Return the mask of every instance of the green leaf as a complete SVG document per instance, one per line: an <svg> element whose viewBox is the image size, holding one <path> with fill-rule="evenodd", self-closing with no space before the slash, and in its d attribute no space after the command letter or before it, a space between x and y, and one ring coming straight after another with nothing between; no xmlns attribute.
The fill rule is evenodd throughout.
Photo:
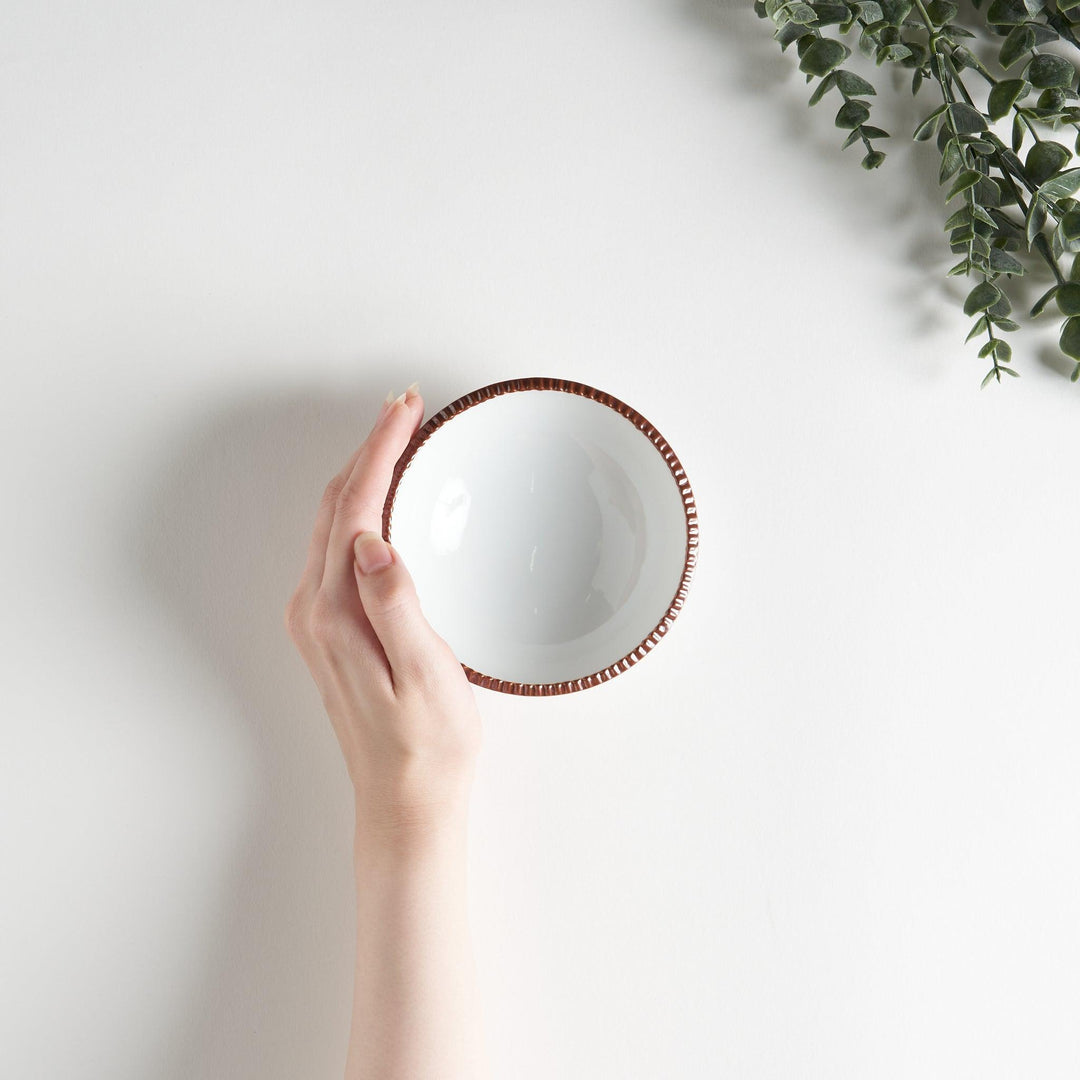
<svg viewBox="0 0 1080 1080"><path fill-rule="evenodd" d="M1071 358L1080 360L1080 317L1074 316L1067 319L1063 324L1059 339L1059 345L1062 351Z"/></svg>
<svg viewBox="0 0 1080 1080"><path fill-rule="evenodd" d="M779 42L782 51L786 51L787 47L794 41L798 42L797 50L801 56L805 50L815 39L813 32L803 25L795 22L790 22L777 30L773 37Z"/></svg>
<svg viewBox="0 0 1080 1080"><path fill-rule="evenodd" d="M819 38L813 42L802 57L799 66L801 70L810 75L823 77L846 60L852 51L845 45L840 42L827 38Z"/></svg>
<svg viewBox="0 0 1080 1080"><path fill-rule="evenodd" d="M1025 163L1025 168L1030 182L1038 186L1053 176L1071 160L1072 154L1068 148L1059 143L1045 140L1034 144L1029 151Z"/></svg>
<svg viewBox="0 0 1080 1080"><path fill-rule="evenodd" d="M1008 318L992 318L994 325L1007 332L1014 332L1020 329L1020 324Z"/></svg>
<svg viewBox="0 0 1080 1080"><path fill-rule="evenodd" d="M842 144L841 149L846 149L853 144L862 138L862 133L860 128L856 128L850 132Z"/></svg>
<svg viewBox="0 0 1080 1080"><path fill-rule="evenodd" d="M913 5L912 0L879 0L883 18L891 25L897 27L901 25L910 13Z"/></svg>
<svg viewBox="0 0 1080 1080"><path fill-rule="evenodd" d="M972 218L972 207L964 205L950 216L946 221L943 227L946 232L959 227L962 225L969 224Z"/></svg>
<svg viewBox="0 0 1080 1080"><path fill-rule="evenodd" d="M1063 215L1059 224L1062 234L1063 241L1070 242L1080 239L1080 210L1076 209L1072 209Z"/></svg>
<svg viewBox="0 0 1080 1080"><path fill-rule="evenodd" d="M867 139L881 139L890 137L889 133L880 128L864 124L862 128L863 133Z"/></svg>
<svg viewBox="0 0 1080 1080"><path fill-rule="evenodd" d="M949 269L946 276L950 277L954 276L967 275L970 271L970 262L965 258Z"/></svg>
<svg viewBox="0 0 1080 1080"><path fill-rule="evenodd" d="M989 259L990 268L995 272L1018 276L1024 274L1025 269L1021 263L1011 255L999 248L991 248Z"/></svg>
<svg viewBox="0 0 1080 1080"><path fill-rule="evenodd" d="M975 134L986 130L987 124L982 113L970 106L962 102L956 102L949 105L949 110L954 129L960 134Z"/></svg>
<svg viewBox="0 0 1080 1080"><path fill-rule="evenodd" d="M912 137L917 141L926 141L933 137L936 132L937 126L941 117L947 108L947 104L942 104L924 119L915 130Z"/></svg>
<svg viewBox="0 0 1080 1080"><path fill-rule="evenodd" d="M965 301L963 310L965 314L971 316L980 311L985 311L999 301L1002 297L1000 290L992 283L984 281L976 285L971 291Z"/></svg>
<svg viewBox="0 0 1080 1080"><path fill-rule="evenodd" d="M849 19L850 13L846 4L824 3L816 3L809 5L815 16L810 23L815 27L820 28L841 23Z"/></svg>
<svg viewBox="0 0 1080 1080"><path fill-rule="evenodd" d="M904 43L911 51L911 56L902 63L904 67L916 69L927 66L930 56L930 52L927 46L920 42L910 39L905 39Z"/></svg>
<svg viewBox="0 0 1080 1080"><path fill-rule="evenodd" d="M1060 87L1043 90L1036 102L1036 109L1049 114L1055 114L1059 112L1065 107L1066 97L1066 91Z"/></svg>
<svg viewBox="0 0 1080 1080"><path fill-rule="evenodd" d="M1000 383L1000 378L997 374L997 368L995 367L990 369L984 377L980 385L980 389L984 389L993 378L997 377Z"/></svg>
<svg viewBox="0 0 1080 1080"><path fill-rule="evenodd" d="M876 58L876 63L880 65L886 62L899 62L912 55L911 50L905 45L897 43L880 47L877 51Z"/></svg>
<svg viewBox="0 0 1080 1080"><path fill-rule="evenodd" d="M872 96L876 94L875 88L865 79L847 70L836 70L835 75L836 83L842 93L851 96Z"/></svg>
<svg viewBox="0 0 1080 1080"><path fill-rule="evenodd" d="M1025 23L1030 16L1022 0L993 0L986 12L986 19L988 23L999 25L1019 25Z"/></svg>
<svg viewBox="0 0 1080 1080"><path fill-rule="evenodd" d="M965 340L965 344L975 337L987 331L989 322L987 315L983 314L973 325Z"/></svg>
<svg viewBox="0 0 1080 1080"><path fill-rule="evenodd" d="M1037 90L1059 87L1070 87L1074 81L1076 72L1071 62L1062 57L1050 54L1040 54L1033 57L1025 71L1025 76Z"/></svg>
<svg viewBox="0 0 1080 1080"><path fill-rule="evenodd" d="M1072 282L1068 282L1055 288L1055 298L1059 311L1066 316L1075 316L1080 315L1080 283Z"/></svg>
<svg viewBox="0 0 1080 1080"><path fill-rule="evenodd" d="M1010 142L1014 152L1021 148L1024 138L1024 129L1019 112L1014 115L1011 130L1011 138Z"/></svg>
<svg viewBox="0 0 1080 1080"><path fill-rule="evenodd" d="M1000 365L1009 363L1012 357L1012 347L1010 343L1000 338L995 339L995 355Z"/></svg>
<svg viewBox="0 0 1080 1080"><path fill-rule="evenodd" d="M995 351L997 344L997 339L992 339L983 344L979 351L978 356L981 360Z"/></svg>
<svg viewBox="0 0 1080 1080"><path fill-rule="evenodd" d="M1011 303L1006 295L1001 294L996 302L993 303L987 310L990 315L1000 317L1008 316L1012 311Z"/></svg>
<svg viewBox="0 0 1080 1080"><path fill-rule="evenodd" d="M939 183L942 184L959 170L963 162L962 156L956 140L949 140L944 147L941 166L939 174Z"/></svg>
<svg viewBox="0 0 1080 1080"><path fill-rule="evenodd" d="M1003 365L1008 361L1002 359L1000 352L998 357L999 361L999 371L1006 373L1013 377L1020 378L1020 373L1009 367ZM1008 351L1008 358L1011 359L1012 354L1011 345Z"/></svg>
<svg viewBox="0 0 1080 1080"><path fill-rule="evenodd" d="M835 125L840 128L847 129L859 128L870 116L870 108L865 102L853 99L844 103L837 112L835 119Z"/></svg>
<svg viewBox="0 0 1080 1080"><path fill-rule="evenodd" d="M1008 69L1035 46L1035 36L1032 28L1028 25L1015 26L1007 36L1001 48L999 55L999 61L1003 69Z"/></svg>
<svg viewBox="0 0 1080 1080"><path fill-rule="evenodd" d="M1030 88L1030 84L1023 79L1012 79L999 82L991 89L988 99L987 110L991 120L999 120L1008 114L1016 102L1026 95Z"/></svg>
<svg viewBox="0 0 1080 1080"><path fill-rule="evenodd" d="M862 167L867 170L871 170L880 166L886 158L886 154L878 150L872 150L865 155L861 162Z"/></svg>
<svg viewBox="0 0 1080 1080"><path fill-rule="evenodd" d="M1047 213L1045 205L1042 200L1036 197L1032 199L1026 220L1026 239L1030 250L1035 238L1041 231L1046 221Z"/></svg>
<svg viewBox="0 0 1080 1080"><path fill-rule="evenodd" d="M934 26L940 26L949 23L955 18L959 11L958 5L947 0L934 0L926 6L927 13Z"/></svg>
<svg viewBox="0 0 1080 1080"><path fill-rule="evenodd" d="M1076 383L1080 378L1080 363L1079 361L1070 376L1070 381Z"/></svg>
<svg viewBox="0 0 1080 1080"><path fill-rule="evenodd" d="M983 174L974 170L965 170L959 175L946 196L946 201L950 200L959 194L970 188L974 187L977 182L983 178Z"/></svg>
<svg viewBox="0 0 1080 1080"><path fill-rule="evenodd" d="M974 201L983 206L996 207L1001 204L1001 190L996 181L983 175L975 186Z"/></svg>
<svg viewBox="0 0 1080 1080"><path fill-rule="evenodd" d="M1064 12L1070 11L1080 7L1080 0L1058 0L1057 5L1059 11Z"/></svg>
<svg viewBox="0 0 1080 1080"><path fill-rule="evenodd" d="M836 83L835 73L831 73L822 78L808 102L810 106L816 105L821 99Z"/></svg>
<svg viewBox="0 0 1080 1080"><path fill-rule="evenodd" d="M1038 317L1043 311L1052 298L1053 299L1059 287L1056 283L1040 297L1031 308L1030 313L1031 317Z"/></svg>
<svg viewBox="0 0 1080 1080"><path fill-rule="evenodd" d="M997 230L998 224L992 216L981 206L976 204L971 207L971 214L974 219L981 221Z"/></svg>
<svg viewBox="0 0 1080 1080"><path fill-rule="evenodd" d="M1075 168L1061 173L1041 184L1038 189L1039 196L1048 200L1056 200L1065 196L1070 196L1080 188L1080 168Z"/></svg>

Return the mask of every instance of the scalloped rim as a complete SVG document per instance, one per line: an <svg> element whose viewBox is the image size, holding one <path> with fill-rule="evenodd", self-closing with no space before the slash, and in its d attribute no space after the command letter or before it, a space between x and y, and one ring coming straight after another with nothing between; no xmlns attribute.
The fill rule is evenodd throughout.
<svg viewBox="0 0 1080 1080"><path fill-rule="evenodd" d="M645 657L667 632L684 603L697 558L698 522L694 496L682 465L669 444L650 422L634 409L611 395L588 385L556 378L531 377L503 381L485 386L461 397L434 415L418 429L395 466L382 517L382 536L391 543L392 514L399 482L417 452L435 431L473 406L504 394L525 391L561 391L589 398L608 406L628 420L647 436L664 458L679 489L684 508L687 532L683 573L674 597L661 619L637 647L611 665L581 678L558 683L523 683L498 679L478 671L462 663L466 675L473 684L504 693L529 696L547 696L580 691L614 678Z"/></svg>

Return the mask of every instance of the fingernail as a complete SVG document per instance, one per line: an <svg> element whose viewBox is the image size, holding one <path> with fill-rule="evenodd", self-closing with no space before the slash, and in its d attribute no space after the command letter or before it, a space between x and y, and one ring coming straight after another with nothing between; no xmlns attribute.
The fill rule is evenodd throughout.
<svg viewBox="0 0 1080 1080"><path fill-rule="evenodd" d="M393 391L391 390L387 395L379 410L374 426L378 427L384 420L394 399Z"/></svg>
<svg viewBox="0 0 1080 1080"><path fill-rule="evenodd" d="M393 400L392 405L396 406L397 405L405 402L406 398L407 390Z"/></svg>
<svg viewBox="0 0 1080 1080"><path fill-rule="evenodd" d="M419 381L415 381L410 384L406 391L406 396L409 397L417 396L419 393Z"/></svg>
<svg viewBox="0 0 1080 1080"><path fill-rule="evenodd" d="M377 532L370 531L360 532L354 543L354 551L356 562L363 574L370 574L389 566L392 562L392 554L389 547Z"/></svg>

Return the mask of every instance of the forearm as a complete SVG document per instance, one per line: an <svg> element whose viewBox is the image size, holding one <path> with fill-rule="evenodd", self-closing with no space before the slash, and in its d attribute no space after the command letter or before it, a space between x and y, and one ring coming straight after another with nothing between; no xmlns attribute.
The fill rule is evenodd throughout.
<svg viewBox="0 0 1080 1080"><path fill-rule="evenodd" d="M284 611L286 627L316 681L358 798L355 849L358 921L354 1004L345 1080L487 1080L467 915L466 850L468 798L481 740L481 721L465 668L423 615L412 579L398 552L382 538L381 508L386 504L397 465L424 417L416 383L398 397L389 394L367 439L325 487L302 576Z"/></svg>
<svg viewBox="0 0 1080 1080"><path fill-rule="evenodd" d="M465 805L436 827L395 832L373 826L358 812L354 849L358 916L354 1005L345 1080L487 1080L480 1010L468 923L466 877L467 809Z"/></svg>

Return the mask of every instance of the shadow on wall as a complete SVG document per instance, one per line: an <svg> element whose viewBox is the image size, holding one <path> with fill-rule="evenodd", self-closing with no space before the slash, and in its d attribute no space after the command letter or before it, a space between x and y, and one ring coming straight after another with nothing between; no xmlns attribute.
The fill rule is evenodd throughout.
<svg viewBox="0 0 1080 1080"><path fill-rule="evenodd" d="M224 881L203 957L189 966L203 975L151 1073L162 1080L191 1080L192 1076L267 1079L338 1074L343 1066L351 995L353 908L351 861L352 804L347 778L318 693L283 626L284 605L299 579L318 502L326 482L365 438L387 390L425 376L421 367L380 362L363 365L362 389L297 388L256 394L212 407L145 480L134 553L146 587L169 612L234 704L230 715L253 759L254 789L232 875ZM436 409L463 392L460 386L425 386Z"/></svg>

